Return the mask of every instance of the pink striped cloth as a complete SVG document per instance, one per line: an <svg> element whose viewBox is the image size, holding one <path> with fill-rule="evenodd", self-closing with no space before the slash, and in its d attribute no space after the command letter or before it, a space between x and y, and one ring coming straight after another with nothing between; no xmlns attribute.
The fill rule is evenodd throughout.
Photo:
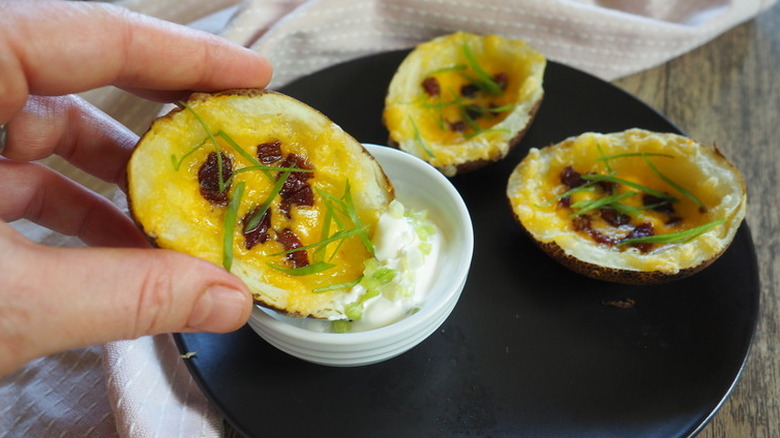
<svg viewBox="0 0 780 438"><path fill-rule="evenodd" d="M236 0L125 0L115 2L146 14L212 31L264 54L276 66L272 88L333 64L369 54L407 47L441 34L458 30L497 34L526 40L552 60L567 64L610 81L663 63L701 45L774 4L777 0L648 0L639 2L628 0L250 0L240 3ZM44 436L65 437L216 437L222 435L222 420L194 383L168 334L76 350L33 361L20 370L0 380L0 437ZM14 225L31 239L53 245L71 246L79 243L23 222Z"/></svg>

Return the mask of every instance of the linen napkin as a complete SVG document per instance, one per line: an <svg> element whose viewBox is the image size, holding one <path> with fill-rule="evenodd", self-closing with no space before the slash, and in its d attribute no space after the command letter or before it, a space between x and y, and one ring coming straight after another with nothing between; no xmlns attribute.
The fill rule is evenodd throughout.
<svg viewBox="0 0 780 438"><path fill-rule="evenodd" d="M361 0L163 0L126 0L114 2L136 11L211 31L260 52L271 60L276 70L270 88L277 87L330 65L374 53L405 48L434 37L459 30L524 39L550 59L585 71L608 81L656 66L699 46L775 4L777 0L690 0L683 2L667 0ZM111 343L101 347L89 347L35 360L17 372L0 379L0 437L32 436L149 437L216 437L223 434L222 419L193 382L169 334ZM13 225L30 239L52 245L77 246L79 242L22 221ZM112 113L116 90L101 91L91 96L102 109ZM117 204L123 204L122 193L114 193Z"/></svg>

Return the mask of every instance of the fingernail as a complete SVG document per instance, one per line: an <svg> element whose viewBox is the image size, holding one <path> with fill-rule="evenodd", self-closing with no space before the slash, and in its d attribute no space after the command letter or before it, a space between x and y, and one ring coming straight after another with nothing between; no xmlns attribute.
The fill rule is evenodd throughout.
<svg viewBox="0 0 780 438"><path fill-rule="evenodd" d="M191 329L212 332L225 332L235 330L245 323L251 309L249 298L245 292L220 285L213 285L208 288L196 303L190 315L187 326Z"/></svg>

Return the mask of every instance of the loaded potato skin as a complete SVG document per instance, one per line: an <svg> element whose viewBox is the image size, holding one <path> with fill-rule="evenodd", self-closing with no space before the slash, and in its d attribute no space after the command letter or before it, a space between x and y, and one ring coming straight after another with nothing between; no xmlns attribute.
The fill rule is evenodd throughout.
<svg viewBox="0 0 780 438"><path fill-rule="evenodd" d="M241 89L210 94L196 93L179 107L155 121L139 142L128 165L128 189L131 214L154 245L187 253L224 266L246 282L258 303L294 316L327 318L337 314L334 285L353 281L362 274L364 261L372 256L370 241L379 217L394 197L393 188L379 165L361 144L316 110L288 96L267 90Z"/></svg>
<svg viewBox="0 0 780 438"><path fill-rule="evenodd" d="M383 120L389 132L389 144L427 161L447 176L473 171L503 158L521 140L532 121L543 99L543 80L546 58L523 41L506 39L496 35L480 35L458 31L418 45L404 60L391 80L385 101Z"/></svg>
<svg viewBox="0 0 780 438"><path fill-rule="evenodd" d="M507 196L518 223L541 249L563 265L581 274L601 280L630 284L658 284L686 277L702 270L714 262L728 248L745 216L747 197L745 182L741 174L716 148L677 134L651 132L640 128L610 134L586 133L540 149L532 148L510 176L507 186Z"/></svg>

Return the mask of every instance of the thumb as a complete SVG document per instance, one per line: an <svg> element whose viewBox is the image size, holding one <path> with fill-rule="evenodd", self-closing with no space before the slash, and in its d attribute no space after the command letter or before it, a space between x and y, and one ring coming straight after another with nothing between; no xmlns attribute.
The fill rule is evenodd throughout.
<svg viewBox="0 0 780 438"><path fill-rule="evenodd" d="M99 248L52 248L30 242L3 224L0 234L0 270L6 277L0 288L0 375L34 358L72 348L160 333L180 331L228 332L240 328L251 314L252 298L243 282L220 267L199 259L167 250Z"/></svg>

